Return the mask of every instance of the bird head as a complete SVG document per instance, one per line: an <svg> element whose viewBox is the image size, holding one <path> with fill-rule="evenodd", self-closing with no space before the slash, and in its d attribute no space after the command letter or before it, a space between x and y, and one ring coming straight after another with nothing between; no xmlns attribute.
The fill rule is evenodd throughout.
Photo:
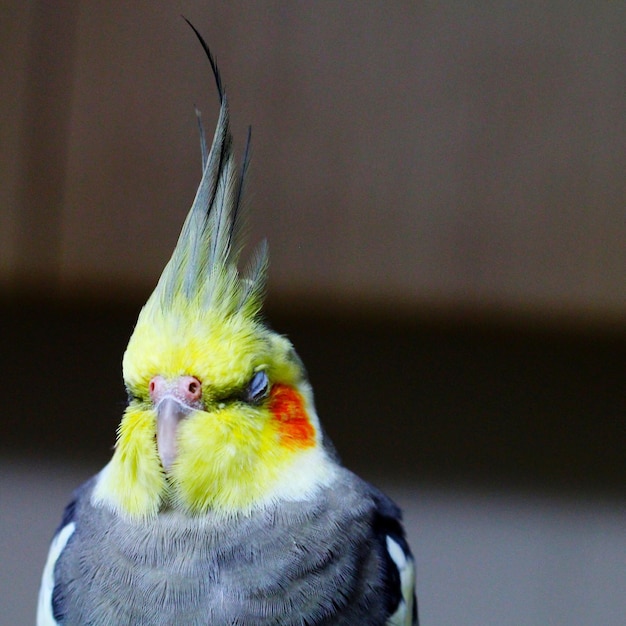
<svg viewBox="0 0 626 626"><path fill-rule="evenodd" d="M240 172L235 165L229 123L228 104L215 63L202 37L194 29L206 52L214 72L221 101L220 113L210 152L207 152L201 123L203 167L202 179L172 256L150 298L141 311L123 359L123 374L130 401L120 424L114 457L99 475L93 500L129 517L149 517L165 509L181 510L188 514L220 513L237 515L281 498L298 499L312 492L332 474L304 369L289 340L266 327L260 315L267 269L267 249L262 243L244 272L238 270L241 198L248 160L248 148Z"/></svg>

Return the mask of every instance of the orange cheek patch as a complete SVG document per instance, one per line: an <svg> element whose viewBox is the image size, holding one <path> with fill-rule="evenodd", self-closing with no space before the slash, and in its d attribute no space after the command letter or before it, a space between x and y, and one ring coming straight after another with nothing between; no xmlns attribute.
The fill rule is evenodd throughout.
<svg viewBox="0 0 626 626"><path fill-rule="evenodd" d="M314 445L314 430L309 420L304 407L302 398L299 393L292 388L281 384L275 384L270 392L269 409L278 425L279 433L284 444L293 447L309 447Z"/></svg>

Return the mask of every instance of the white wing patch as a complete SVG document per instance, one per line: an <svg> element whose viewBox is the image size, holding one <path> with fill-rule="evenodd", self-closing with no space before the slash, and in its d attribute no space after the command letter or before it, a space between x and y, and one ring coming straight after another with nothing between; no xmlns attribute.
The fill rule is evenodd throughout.
<svg viewBox="0 0 626 626"><path fill-rule="evenodd" d="M388 552L398 569L400 576L402 599L395 613L388 618L386 626L412 626L415 580L415 571L413 559L405 553L400 544L387 535L386 542Z"/></svg>
<svg viewBox="0 0 626 626"><path fill-rule="evenodd" d="M69 539L75 530L75 523L71 522L59 531L52 541L43 573L38 602L37 615L37 626L58 626L58 622L53 618L52 602L52 598L54 587L54 569L57 561L61 553L65 547Z"/></svg>

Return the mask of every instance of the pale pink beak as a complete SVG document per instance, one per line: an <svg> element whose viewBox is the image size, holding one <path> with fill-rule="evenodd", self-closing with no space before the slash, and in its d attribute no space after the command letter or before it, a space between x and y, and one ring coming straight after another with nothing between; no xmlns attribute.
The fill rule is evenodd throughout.
<svg viewBox="0 0 626 626"><path fill-rule="evenodd" d="M167 380L163 377L157 375L150 380L149 387L151 399L157 412L157 448L163 468L168 472L177 455L177 430L181 421L194 411L202 409L202 386L199 380L192 376L182 376L172 380Z"/></svg>

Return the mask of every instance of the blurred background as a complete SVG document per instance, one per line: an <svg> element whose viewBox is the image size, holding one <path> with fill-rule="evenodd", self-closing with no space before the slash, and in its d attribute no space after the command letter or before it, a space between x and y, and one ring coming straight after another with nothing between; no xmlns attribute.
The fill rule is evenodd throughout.
<svg viewBox="0 0 626 626"><path fill-rule="evenodd" d="M228 92L237 148L242 151L248 123L253 127L250 242L268 238L272 257L266 314L273 328L290 336L309 370L320 415L347 465L390 491L403 507L417 562L422 625L622 625L626 611L625 367L626 363L626 5L619 3L419 2L135 2L14 0L0 3L0 369L5 398L0 453L0 624L33 624L38 583L50 538L71 491L109 459L125 398L119 363L137 315L169 257L200 178L200 153L193 104L201 109L210 135L219 109L213 81L201 48L179 14L187 16L203 33L217 58Z"/></svg>

